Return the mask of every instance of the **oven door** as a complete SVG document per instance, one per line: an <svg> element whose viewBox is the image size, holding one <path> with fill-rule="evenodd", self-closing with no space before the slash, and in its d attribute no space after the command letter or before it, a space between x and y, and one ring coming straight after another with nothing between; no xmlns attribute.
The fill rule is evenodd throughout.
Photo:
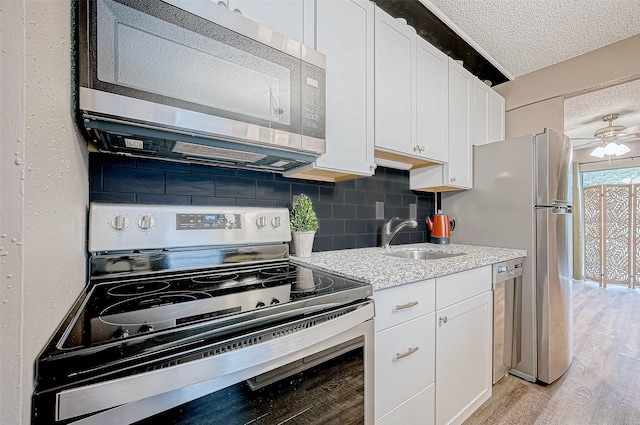
<svg viewBox="0 0 640 425"><path fill-rule="evenodd" d="M88 0L86 10L80 9L80 82L80 107L85 115L97 119L124 118L128 121L225 139L251 141L266 145L315 152L319 140L324 151L324 55L257 24L210 1L152 0ZM133 151L149 148L132 143L121 148Z"/></svg>
<svg viewBox="0 0 640 425"><path fill-rule="evenodd" d="M271 424L285 421L289 424L330 423L340 418L339 423L373 424L373 319L374 309L372 300L325 313L317 313L284 325L259 331L261 335L270 335L271 339L263 342L259 336L246 335L253 342L233 343L225 347L198 353L195 361L187 358L156 370L119 379L63 391L57 394L56 419L59 423L96 424L133 423L178 423Z"/></svg>

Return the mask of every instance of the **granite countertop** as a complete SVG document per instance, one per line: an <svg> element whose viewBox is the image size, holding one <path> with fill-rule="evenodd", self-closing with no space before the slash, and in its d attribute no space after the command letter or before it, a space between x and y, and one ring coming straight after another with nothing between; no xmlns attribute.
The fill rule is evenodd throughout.
<svg viewBox="0 0 640 425"><path fill-rule="evenodd" d="M293 262L314 267L332 273L351 279L371 283L375 291L399 285L454 273L507 260L527 256L526 250L489 247L455 244L443 245L423 243L421 244L395 245L386 250L380 247L372 248L353 249L312 253L311 258L302 258L291 256ZM465 255L433 260L408 259L385 255L384 252L395 252L415 249L436 252L465 253Z"/></svg>

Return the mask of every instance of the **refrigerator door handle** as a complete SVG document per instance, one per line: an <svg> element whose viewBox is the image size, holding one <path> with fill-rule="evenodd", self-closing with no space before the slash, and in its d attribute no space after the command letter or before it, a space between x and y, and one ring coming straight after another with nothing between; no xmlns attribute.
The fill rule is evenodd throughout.
<svg viewBox="0 0 640 425"><path fill-rule="evenodd" d="M557 214L571 214L572 212L572 206L570 205L535 205L534 207L536 210L541 209L552 209L552 213Z"/></svg>

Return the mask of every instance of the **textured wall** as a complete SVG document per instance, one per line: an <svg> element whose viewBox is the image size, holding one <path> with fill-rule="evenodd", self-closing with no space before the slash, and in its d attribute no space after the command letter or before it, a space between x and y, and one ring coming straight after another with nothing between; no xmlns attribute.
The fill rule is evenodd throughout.
<svg viewBox="0 0 640 425"><path fill-rule="evenodd" d="M90 158L90 200L100 202L157 203L183 205L226 205L276 207L289 206L293 196L303 193L310 196L319 219L320 228L314 242L314 251L321 251L374 246L379 245L380 230L384 220L375 220L375 202L380 201L385 203L385 220L396 216L409 218L409 204L416 203L420 228L400 232L394 239L393 244L426 242L427 234L424 218L433 213L433 194L409 191L409 172L378 167L375 176L336 183L326 183L284 178L278 174L166 162L153 160L127 158L105 154L91 153Z"/></svg>
<svg viewBox="0 0 640 425"><path fill-rule="evenodd" d="M22 349L23 257L23 217L24 199L21 181L23 173L25 119L24 114L24 35L25 27L23 2L15 1L0 6L0 198L0 325L0 406L0 424L20 424L23 409L22 384L23 356L20 356Z"/></svg>
<svg viewBox="0 0 640 425"><path fill-rule="evenodd" d="M72 102L72 58L71 0L57 0L53 1L25 1L25 95L24 116L26 120L24 170L24 274L22 316L22 375L23 393L22 424L30 423L30 399L33 389L35 359L86 284L85 228L88 195L87 154L85 142L75 129Z"/></svg>

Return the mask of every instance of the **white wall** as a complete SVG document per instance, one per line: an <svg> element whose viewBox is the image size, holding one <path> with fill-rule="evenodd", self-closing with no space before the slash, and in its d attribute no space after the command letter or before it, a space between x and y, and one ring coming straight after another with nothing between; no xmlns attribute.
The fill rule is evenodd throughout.
<svg viewBox="0 0 640 425"><path fill-rule="evenodd" d="M30 424L30 398L33 391L35 359L84 287L86 281L85 228L88 187L86 144L74 127L71 88L71 0L12 0L3 2L1 13L2 38L0 112L3 120L0 135L2 144L0 180L2 187L0 201L2 234L11 229L0 245L9 252L10 266L17 269L9 279L2 263L2 330L0 334L0 358L2 365L0 372L0 424ZM3 53L7 50L16 52L17 61ZM5 315L5 306L9 306L10 313ZM9 122L14 128L6 129ZM16 180L15 169L20 176ZM16 241L7 244L6 239Z"/></svg>
<svg viewBox="0 0 640 425"><path fill-rule="evenodd" d="M519 107L505 112L505 138L513 138L529 134L535 134L543 132L545 128L553 129L561 132L564 131L564 100L562 96Z"/></svg>
<svg viewBox="0 0 640 425"><path fill-rule="evenodd" d="M4 3L0 9L0 263L0 423L6 424L20 423L22 408L21 376L23 367L23 357L21 357L23 268L23 232L22 223L24 198L21 182L23 167L22 159L24 155L24 47L24 12L22 3L17 1Z"/></svg>

